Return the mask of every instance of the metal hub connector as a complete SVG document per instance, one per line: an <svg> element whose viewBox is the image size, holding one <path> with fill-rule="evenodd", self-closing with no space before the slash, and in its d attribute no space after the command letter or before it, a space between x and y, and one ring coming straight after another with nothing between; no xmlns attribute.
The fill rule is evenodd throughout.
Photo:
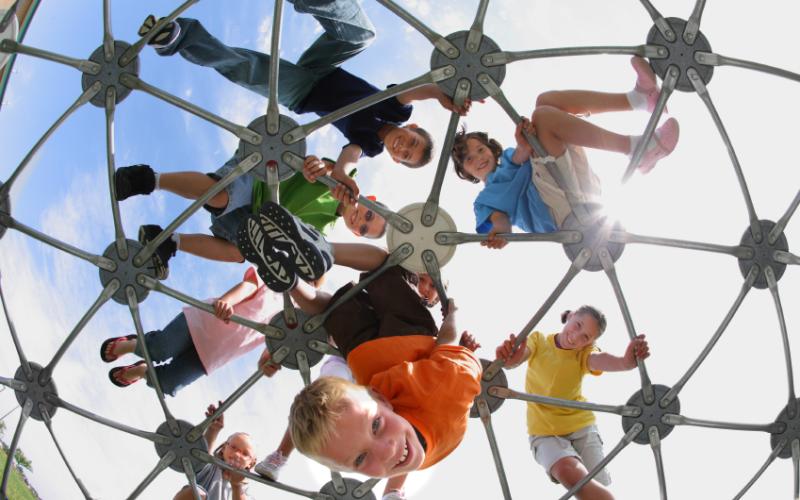
<svg viewBox="0 0 800 500"><path fill-rule="evenodd" d="M362 483L359 481L352 478L346 477L342 478L344 487L339 490L337 490L333 481L328 482L320 489L320 493L327 494L334 500L377 500L374 494L370 489L362 493L359 489Z"/></svg>
<svg viewBox="0 0 800 500"><path fill-rule="evenodd" d="M41 381L41 375L44 370L42 366L29 361L28 365L31 370L31 378L27 378L25 367L21 365L15 373L14 378L26 385L26 391L15 390L15 396L20 406L24 406L26 400L30 399L33 404L31 410L30 417L41 422L45 420L42 415L44 410L50 418L54 415L58 407L51 402L58 400L58 395L55 383L51 377L46 377L46 381Z"/></svg>
<svg viewBox="0 0 800 500"><path fill-rule="evenodd" d="M156 433L166 437L169 441L155 443L155 448L159 458L163 458L168 452L172 451L176 457L169 466L173 470L183 473L184 469L181 459L188 458L191 463L193 470L196 472L205 466L205 463L197 459L191 451L198 450L204 453L208 453L207 444L204 438L193 441L188 440L188 435L194 426L183 420L175 420L180 430L180 436L176 437L172 432L168 422L164 422L157 428Z"/></svg>
<svg viewBox="0 0 800 500"><path fill-rule="evenodd" d="M387 243L390 253L405 243L410 243L414 249L413 255L401 263L404 268L417 273L428 273L423 257L425 250L431 250L437 259L439 268L444 267L454 254L456 250L456 245L442 245L436 242L436 234L440 232L457 232L457 227L451 216L439 206L437 218L431 226L426 226L420 223L415 223L411 232L405 234L391 226L387 227ZM424 203L416 203L407 206L396 212L410 221L420 221L423 213Z"/></svg>
<svg viewBox="0 0 800 500"><path fill-rule="evenodd" d="M470 410L470 418L479 418L478 400L483 399L487 404L490 413L494 413L506 400L492 395L488 391L493 387L508 388L508 383L505 371L501 369L488 381L481 377L480 381L481 385L481 393L476 398ZM488 360L481 358L480 360L482 367L483 372L492 364Z"/></svg>
<svg viewBox="0 0 800 500"><path fill-rule="evenodd" d="M564 251L572 262L584 248L589 248L592 252L592 256L583 269L589 271L598 271L603 270L600 254L601 250L606 250L612 262L616 262L622 254L625 247L624 243L609 241L608 237L610 233L623 231L622 225L618 222L611 223L606 217L596 218L586 225L581 224L574 215L570 214L563 222L561 229L566 231L571 230L580 232L583 236L579 243L564 243Z"/></svg>
<svg viewBox="0 0 800 500"><path fill-rule="evenodd" d="M284 367L295 370L300 369L297 359L298 353L305 353L309 368L315 365L323 358L323 353L313 349L310 346L312 342L326 343L328 338L325 328L321 326L310 333L304 331L303 326L309 316L301 310L295 309L298 322L294 325L287 325L283 314L276 314L268 324L283 331L285 335L281 340L266 337L266 341L269 351L274 354L283 347L287 347L289 352L280 363Z"/></svg>
<svg viewBox="0 0 800 500"><path fill-rule="evenodd" d="M431 69L436 69L444 66L451 65L456 69L455 73L451 78L437 82L442 91L451 97L455 96L458 84L464 80L469 81L471 86L469 97L473 100L485 99L489 95L478 81L479 74L485 73L491 77L497 85L501 85L506 73L506 65L488 66L483 65L482 58L486 55L500 52L499 46L490 38L485 35L482 36L480 45L477 51L471 52L467 49L466 44L469 31L459 31L444 37L449 41L459 50L460 54L457 58L451 59L438 50L434 50L431 57Z"/></svg>
<svg viewBox="0 0 800 500"><path fill-rule="evenodd" d="M777 251L788 252L788 242L785 234L781 233L774 243L770 244L768 236L776 224L768 220L759 220L762 235L760 241L756 241L751 232L750 226L746 229L741 239L740 246L753 248L753 256L749 258L740 258L738 262L742 275L746 277L754 265L758 265L759 273L753 286L760 289L768 289L768 282L765 273L766 267L771 267L774 273L776 282L780 280L786 269L786 264L776 261L773 254Z"/></svg>
<svg viewBox="0 0 800 500"><path fill-rule="evenodd" d="M116 105L125 99L130 93L132 89L121 83L120 76L126 73L137 76L139 72L139 60L138 56L127 65L123 66L119 65L119 59L130 46L127 42L114 41L114 55L110 62L105 60L104 49L102 45L91 54L89 60L100 65L100 70L95 76L84 72L81 82L84 92L95 83L99 81L103 86L100 91L89 101L94 105L101 108L105 107L106 90L110 87L114 87L116 92Z"/></svg>
<svg viewBox="0 0 800 500"><path fill-rule="evenodd" d="M667 50L667 57L659 59L653 59L649 61L653 70L663 81L666 77L667 69L672 65L676 66L681 72L676 85L676 89L686 92L694 92L695 88L690 81L687 72L690 68L694 68L701 79L707 86L713 75L714 67L698 62L702 56L698 52L712 53L709 42L701 32L697 32L692 45L686 43L681 35L686 27L687 21L677 18L666 19L672 29L672 33L677 34L674 41L670 41L664 38L658 27L654 25L650 30L647 37L647 44L662 46Z"/></svg>
<svg viewBox="0 0 800 500"><path fill-rule="evenodd" d="M112 242L104 251L103 256L113 261L116 266L115 271L110 271L100 268L99 275L101 283L104 288L113 280L118 280L120 285L117 291L111 298L116 302L123 305L128 305L126 289L131 286L135 293L138 303L144 302L150 290L137 281L138 274L144 274L152 278L157 279L149 258L141 268L133 264L134 257L143 247L139 242L127 239L128 255L126 259L119 258L116 243Z"/></svg>
<svg viewBox="0 0 800 500"><path fill-rule="evenodd" d="M650 442L648 431L651 427L657 427L659 437L662 441L673 429L674 425L664 423L663 419L664 415L671 414L680 415L680 403L677 397L673 398L669 405L662 407L660 403L661 399L669 392L670 388L663 385L652 385L655 397L652 403L647 403L643 390L637 391L628 401L625 405L638 408L642 411L638 417L628 416L622 416L622 422L623 430L627 433L637 423L641 423L644 429L634 438L634 442L641 444L649 444Z"/></svg>
<svg viewBox="0 0 800 500"><path fill-rule="evenodd" d="M800 398L787 405L781 412L776 419L780 432L772 432L770 438L770 443L771 449L775 449L781 441L785 440L786 443L791 443L796 440L800 440ZM792 446L784 446L777 456L784 459L792 457Z"/></svg>
<svg viewBox="0 0 800 500"><path fill-rule="evenodd" d="M257 152L261 154L262 162L249 172L262 182L267 182L267 165L271 162L278 162L278 176L281 181L289 179L296 171L282 160L284 152L290 152L302 158L306 155L306 139L289 144L284 139L284 135L299 126L293 119L280 114L278 134L270 135L267 131L266 116L262 115L251 122L247 127L261 136L262 140L258 146L242 140L236 154L236 160L240 161L252 153Z"/></svg>

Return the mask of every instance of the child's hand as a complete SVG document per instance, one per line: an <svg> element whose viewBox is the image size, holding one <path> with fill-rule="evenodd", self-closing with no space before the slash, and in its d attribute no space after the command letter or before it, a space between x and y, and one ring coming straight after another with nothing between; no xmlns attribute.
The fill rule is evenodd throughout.
<svg viewBox="0 0 800 500"><path fill-rule="evenodd" d="M223 413L213 420L209 426L209 430L216 432L219 432L224 426L224 413ZM207 409L205 415L207 417L209 417L215 413L218 407L213 404L210 404ZM221 405L222 401L217 402Z"/></svg>
<svg viewBox="0 0 800 500"><path fill-rule="evenodd" d="M644 335L638 335L630 342L624 355L625 364L628 369L634 369L637 365L636 359L643 360L650 356L649 347Z"/></svg>
<svg viewBox="0 0 800 500"><path fill-rule="evenodd" d="M221 299L217 299L214 303L215 316L222 320L226 323L229 323L230 318L234 312L233 306L227 301Z"/></svg>
<svg viewBox="0 0 800 500"><path fill-rule="evenodd" d="M501 345L496 348L496 358L504 360L504 366L517 366L521 361L525 354L525 348L524 344L519 346L515 351L513 350L516 339L515 335L511 334L508 340L504 341Z"/></svg>
<svg viewBox="0 0 800 500"><path fill-rule="evenodd" d="M272 362L271 357L269 350L265 348L260 357L258 362L258 366L261 370L264 376L271 377L281 368L281 366Z"/></svg>
<svg viewBox="0 0 800 500"><path fill-rule="evenodd" d="M333 169L333 165L328 162L326 162L313 155L308 155L304 161L303 172L304 177L311 183L316 182L316 179L327 174Z"/></svg>
<svg viewBox="0 0 800 500"><path fill-rule="evenodd" d="M349 205L353 205L357 202L360 191L358 186L354 179L343 173L337 170L333 170L331 176L341 184L332 189L333 197L342 203Z"/></svg>
<svg viewBox="0 0 800 500"><path fill-rule="evenodd" d="M495 225L488 234L487 240L481 242L481 245L487 247L491 249L501 249L505 247L509 242L505 239L496 235L499 233L506 233L511 232L511 228L499 228Z"/></svg>
<svg viewBox="0 0 800 500"><path fill-rule="evenodd" d="M477 342L476 338L468 332L464 331L461 335L459 342L459 346L465 347L471 351L475 351L482 346Z"/></svg>
<svg viewBox="0 0 800 500"><path fill-rule="evenodd" d="M514 156L517 158L526 158L530 157L533 151L525 136L525 133L534 134L535 132L532 122L526 118L522 118L521 122L516 127L514 136L517 144Z"/></svg>
<svg viewBox="0 0 800 500"><path fill-rule="evenodd" d="M228 470L223 470L222 475L223 479L226 479L230 483L232 487L235 485L242 485L245 481L245 476Z"/></svg>

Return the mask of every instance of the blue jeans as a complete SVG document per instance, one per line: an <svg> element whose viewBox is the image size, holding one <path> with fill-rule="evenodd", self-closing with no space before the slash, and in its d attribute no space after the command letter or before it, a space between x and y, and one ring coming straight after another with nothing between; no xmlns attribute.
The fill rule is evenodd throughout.
<svg viewBox="0 0 800 500"><path fill-rule="evenodd" d="M301 55L296 65L280 58L278 76L278 99L281 104L294 111L303 101L318 81L344 62L366 48L375 37L375 28L356 0L290 0L297 12L312 14L317 20L325 32ZM212 68L234 83L266 97L269 93L268 82L271 59L269 55L243 48L229 47L208 33L198 20L185 18L178 18L181 30L176 41L169 46L156 50L161 55L171 55L177 52L190 62Z"/></svg>
<svg viewBox="0 0 800 500"><path fill-rule="evenodd" d="M166 326L161 330L152 331L145 334L145 343L153 363L165 362L172 358L170 363L155 367L155 372L164 393L173 396L183 387L190 384L198 378L206 374L192 341L185 315L181 312ZM143 351L138 341L134 353L143 358ZM147 384L152 385L148 379Z"/></svg>

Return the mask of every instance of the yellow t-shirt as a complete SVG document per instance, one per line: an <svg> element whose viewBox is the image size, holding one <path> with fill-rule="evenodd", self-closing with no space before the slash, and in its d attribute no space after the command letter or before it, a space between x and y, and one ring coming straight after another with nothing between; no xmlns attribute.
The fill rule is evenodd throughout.
<svg viewBox="0 0 800 500"><path fill-rule="evenodd" d="M555 334L551 334L546 337L540 332L534 332L527 338L527 346L531 353L528 362L528 368L526 376L526 393L578 401L586 401L581 393L582 379L587 372L599 376L602 371L590 371L588 365L588 360L591 353L598 349L592 345L579 351L562 349L555 345ZM530 435L566 435L595 422L594 414L590 411L533 403L528 403L527 412L528 431Z"/></svg>

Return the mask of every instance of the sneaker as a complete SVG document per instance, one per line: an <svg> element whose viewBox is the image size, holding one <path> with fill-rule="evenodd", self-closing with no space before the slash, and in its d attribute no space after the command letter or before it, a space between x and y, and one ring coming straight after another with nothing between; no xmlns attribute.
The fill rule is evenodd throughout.
<svg viewBox="0 0 800 500"><path fill-rule="evenodd" d="M286 464L289 458L284 456L281 452L276 450L255 466L255 472L264 477L273 481L277 481L280 471Z"/></svg>
<svg viewBox="0 0 800 500"><path fill-rule="evenodd" d="M635 85L634 92L638 93L646 99L646 110L651 113L654 111L660 92L656 76L648 62L644 59L637 56L631 57L631 64L637 75L637 80Z"/></svg>
<svg viewBox="0 0 800 500"><path fill-rule="evenodd" d="M166 279L169 273L168 262L171 257L175 256L177 248L176 244L171 238L167 238L164 242L161 243L153 254L151 258L157 279L162 280ZM145 245L156 238L163 230L159 225L141 225L139 231L138 240L141 244Z"/></svg>
<svg viewBox="0 0 800 500"><path fill-rule="evenodd" d="M650 172L659 160L669 155L675 148L677 144L679 136L679 126L676 118L670 118L656 130L643 155L637 168L644 174Z"/></svg>
<svg viewBox="0 0 800 500"><path fill-rule="evenodd" d="M168 46L174 42L178 37L180 33L180 25L175 21L168 23L154 36L146 44L159 48L163 48ZM146 17L138 31L138 35L143 37L148 35L157 22L154 16L151 14Z"/></svg>
<svg viewBox="0 0 800 500"><path fill-rule="evenodd" d="M142 164L118 168L115 172L114 176L115 188L117 199L121 201L135 195L147 195L153 192L155 188L155 174L150 166Z"/></svg>
<svg viewBox="0 0 800 500"><path fill-rule="evenodd" d="M278 249L287 252L290 258L289 264L300 278L308 282L318 279L330 269L333 263L333 257L330 245L314 227L303 222L283 207L273 202L269 201L262 205L259 215L260 222L268 237Z"/></svg>
<svg viewBox="0 0 800 500"><path fill-rule="evenodd" d="M270 290L280 293L291 290L297 284L297 276L294 272L290 257L287 253L276 249L259 221L258 215L251 214L243 222L237 231L237 246L244 258L256 265L258 274Z"/></svg>

